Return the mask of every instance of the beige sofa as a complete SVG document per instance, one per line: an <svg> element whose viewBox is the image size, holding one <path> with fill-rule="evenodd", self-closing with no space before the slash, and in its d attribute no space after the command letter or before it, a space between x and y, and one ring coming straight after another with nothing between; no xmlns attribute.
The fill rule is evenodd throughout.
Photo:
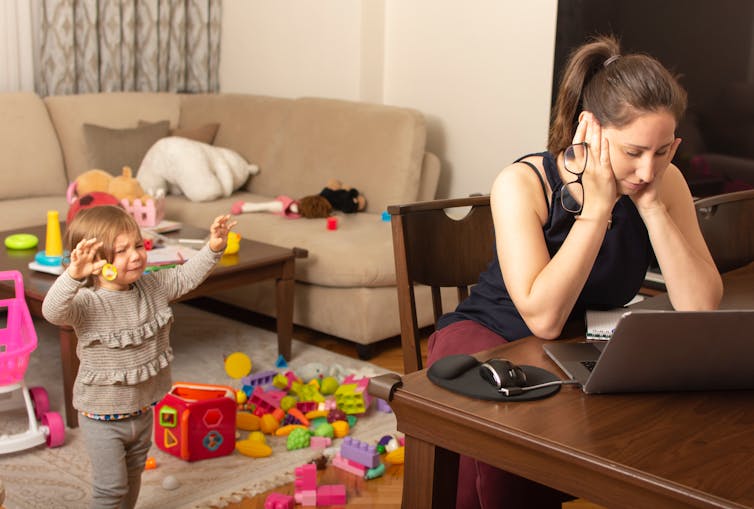
<svg viewBox="0 0 754 509"><path fill-rule="evenodd" d="M286 99L242 94L184 95L165 93L108 93L41 98L31 93L0 94L0 137L3 157L0 161L0 208L5 230L44 223L46 209L58 209L64 218L68 206L64 198L69 181L92 167L82 124L88 123L115 128L134 128L141 121L169 120L171 127L191 128L219 122L214 145L233 149L262 170L230 197L207 202L192 202L181 196L167 196L165 218L206 227L214 216L228 212L236 200L267 201L280 194L298 197L318 193L332 177L360 190L367 197L367 212L340 216L337 231L326 230L325 219L289 219L269 213L240 214L237 229L244 237L283 246L307 248L309 257L297 261L294 322L365 346L400 333L390 223L380 218L387 205L434 198L440 167L437 157L425 151L425 118L412 109L317 98ZM273 284L259 284L214 296L222 301L274 316ZM431 323L429 304L424 304L423 324ZM365 356L370 348L359 348Z"/></svg>

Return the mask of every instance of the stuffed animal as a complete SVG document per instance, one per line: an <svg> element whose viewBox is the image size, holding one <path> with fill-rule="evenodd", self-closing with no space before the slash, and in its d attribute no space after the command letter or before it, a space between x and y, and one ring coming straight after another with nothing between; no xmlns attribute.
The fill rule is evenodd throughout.
<svg viewBox="0 0 754 509"><path fill-rule="evenodd" d="M118 176L114 176L102 170L94 169L83 173L76 178L69 189L69 202L72 202L73 196L83 197L83 196L94 192L107 193L113 196L118 200L127 199L131 202L136 199L140 199L143 202L152 197L145 193L137 179L133 178L131 168L125 165L122 170L122 174Z"/></svg>
<svg viewBox="0 0 754 509"><path fill-rule="evenodd" d="M334 179L330 179L327 184L318 195L309 195L296 200L284 195L277 196L274 201L264 202L252 202L236 201L231 208L231 212L236 215L249 212L270 212L280 214L290 218L304 217L309 218L326 218L334 211L340 211L344 213L353 213L365 210L366 206L366 199L357 189L344 187L341 181Z"/></svg>

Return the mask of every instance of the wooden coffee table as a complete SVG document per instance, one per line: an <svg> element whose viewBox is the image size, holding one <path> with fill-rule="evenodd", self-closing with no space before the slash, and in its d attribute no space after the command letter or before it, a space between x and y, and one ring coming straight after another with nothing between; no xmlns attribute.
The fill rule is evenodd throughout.
<svg viewBox="0 0 754 509"><path fill-rule="evenodd" d="M295 258L307 257L307 251L299 248L288 249L242 238L239 252L235 255L225 256L200 286L179 300L186 300L269 279L276 279L276 303L278 351L286 359L290 360L293 323L294 281ZM31 314L42 318L41 307L47 292L57 276L31 270L27 266L38 250L43 249L46 235L46 225L27 228L0 232L0 239L15 233L33 233L40 239L40 245L31 250L21 251L8 250L3 244L0 254L0 269L5 270L18 270L23 275L25 295ZM79 364L76 352L77 338L72 328L63 325L59 329L66 421L70 428L78 427L78 415L72 404L72 391ZM208 234L207 230L184 225L178 232L165 235L185 238L203 238ZM12 281L0 281L0 298L13 297L15 293ZM61 223L61 232L66 228Z"/></svg>

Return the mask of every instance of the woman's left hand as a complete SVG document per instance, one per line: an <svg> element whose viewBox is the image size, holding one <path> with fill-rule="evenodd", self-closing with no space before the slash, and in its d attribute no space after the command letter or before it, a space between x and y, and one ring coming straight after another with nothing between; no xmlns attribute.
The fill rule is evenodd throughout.
<svg viewBox="0 0 754 509"><path fill-rule="evenodd" d="M639 211L652 209L663 204L662 200L659 194L660 185L665 172L673 159L677 149L681 142L681 138L676 138L664 156L664 164L660 165L661 169L650 183L647 184L644 188L630 196Z"/></svg>
<svg viewBox="0 0 754 509"><path fill-rule="evenodd" d="M237 221L231 219L231 215L223 215L215 218L210 228L210 233L209 246L212 251L217 252L224 251L227 245L228 232L237 224Z"/></svg>

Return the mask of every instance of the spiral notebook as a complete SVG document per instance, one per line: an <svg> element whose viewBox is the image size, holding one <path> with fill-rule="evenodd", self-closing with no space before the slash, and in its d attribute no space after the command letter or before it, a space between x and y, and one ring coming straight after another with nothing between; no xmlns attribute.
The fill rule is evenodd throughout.
<svg viewBox="0 0 754 509"><path fill-rule="evenodd" d="M587 310L585 319L586 323L586 337L587 341L604 341L609 340L612 336L619 319L630 309L624 308L618 308L604 311Z"/></svg>

